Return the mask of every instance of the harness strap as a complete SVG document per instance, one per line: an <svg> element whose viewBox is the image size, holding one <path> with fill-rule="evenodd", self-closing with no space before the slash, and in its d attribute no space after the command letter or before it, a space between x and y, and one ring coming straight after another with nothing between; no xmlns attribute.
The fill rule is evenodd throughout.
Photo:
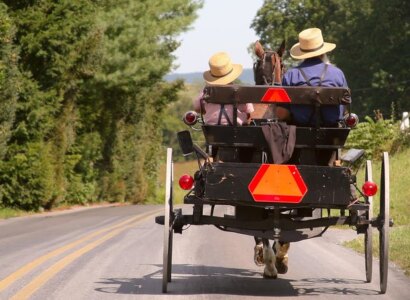
<svg viewBox="0 0 410 300"><path fill-rule="evenodd" d="M216 124L221 125L221 120L223 115L227 121L229 125L232 125L232 123L229 118L228 114L225 108L225 104L221 104L221 107L218 119L218 123Z"/></svg>

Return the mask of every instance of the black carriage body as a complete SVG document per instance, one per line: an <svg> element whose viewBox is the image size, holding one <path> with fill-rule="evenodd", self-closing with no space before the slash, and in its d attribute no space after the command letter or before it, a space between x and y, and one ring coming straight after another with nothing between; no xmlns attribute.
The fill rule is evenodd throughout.
<svg viewBox="0 0 410 300"><path fill-rule="evenodd" d="M298 203L280 202L271 202L256 201L251 193L249 186L262 164L222 163L215 163L210 167L205 169L197 182L196 197L202 198L206 202L217 204L227 204L237 206L265 206L310 207L335 208L348 206L350 199L350 173L348 168L342 167L310 166L296 166L306 186L306 192Z"/></svg>
<svg viewBox="0 0 410 300"><path fill-rule="evenodd" d="M195 196L185 198L186 203L198 203L198 199L210 203L252 206L282 206L297 207L304 206L328 208L346 207L350 201L350 186L352 179L348 168L319 165L312 157L312 153L323 150L336 152L343 147L351 128L321 128L318 123L316 127L297 127L295 149L302 156L307 157L296 166L308 190L299 203L261 202L256 202L249 189L250 183L261 166L261 159L255 159L245 162L237 158L233 158L227 162L215 162L201 169L196 178ZM318 114L321 105L343 105L348 106L351 102L349 89L345 88L249 86L234 85L222 86L207 85L204 91L204 98L208 103L237 105L245 103L253 103L257 105L274 106L284 100L291 105L312 105L316 107ZM267 142L263 133L261 124L255 123L248 126L237 126L234 121L234 126L216 125L203 125L202 127L207 147L228 150L235 150L230 153L234 154L237 149L245 150L256 154L269 153Z"/></svg>

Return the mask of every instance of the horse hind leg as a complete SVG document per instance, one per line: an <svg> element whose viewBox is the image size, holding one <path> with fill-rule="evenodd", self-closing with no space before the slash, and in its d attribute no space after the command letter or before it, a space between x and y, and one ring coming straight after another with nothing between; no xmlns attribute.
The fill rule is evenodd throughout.
<svg viewBox="0 0 410 300"><path fill-rule="evenodd" d="M277 243L275 242L272 248L273 248L276 255L276 260L275 265L279 274L283 274L287 273L288 269L288 251L290 246L290 242L281 242Z"/></svg>
<svg viewBox="0 0 410 300"><path fill-rule="evenodd" d="M264 278L271 278L276 279L278 273L275 265L276 263L276 257L272 247L270 246L269 241L268 239L263 239L263 256L265 265L264 272L263 274Z"/></svg>

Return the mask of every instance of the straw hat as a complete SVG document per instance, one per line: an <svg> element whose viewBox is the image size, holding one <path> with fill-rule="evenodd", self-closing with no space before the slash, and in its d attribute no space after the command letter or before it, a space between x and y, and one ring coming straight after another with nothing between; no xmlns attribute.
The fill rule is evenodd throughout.
<svg viewBox="0 0 410 300"><path fill-rule="evenodd" d="M210 70L203 73L203 77L205 81L209 84L220 85L224 85L228 84L232 82L239 77L243 69L242 65L238 64L232 64L231 59L227 53L223 52L218 52L212 56L209 60L209 64Z"/></svg>
<svg viewBox="0 0 410 300"><path fill-rule="evenodd" d="M290 51L291 56L295 59L304 59L317 56L332 51L336 46L336 44L324 42L321 30L318 28L309 28L299 33L299 42L292 47Z"/></svg>

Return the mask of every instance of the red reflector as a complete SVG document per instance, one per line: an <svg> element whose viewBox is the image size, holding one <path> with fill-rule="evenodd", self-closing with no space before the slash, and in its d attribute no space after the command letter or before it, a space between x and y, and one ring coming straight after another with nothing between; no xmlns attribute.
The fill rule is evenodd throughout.
<svg viewBox="0 0 410 300"><path fill-rule="evenodd" d="M190 126L195 125L197 123L198 117L197 113L193 111L190 111L186 112L183 118L184 123Z"/></svg>
<svg viewBox="0 0 410 300"><path fill-rule="evenodd" d="M265 93L261 100L263 102L291 102L291 100L285 89L281 88L269 88Z"/></svg>
<svg viewBox="0 0 410 300"><path fill-rule="evenodd" d="M194 179L189 175L185 174L180 177L179 182L180 187L185 190L189 190L192 189L194 183Z"/></svg>
<svg viewBox="0 0 410 300"><path fill-rule="evenodd" d="M363 193L368 197L373 196L377 193L378 188L376 184L370 181L367 181L363 184L362 189Z"/></svg>
<svg viewBox="0 0 410 300"><path fill-rule="evenodd" d="M358 116L356 114L352 113L347 115L346 115L344 119L345 121L346 126L353 128L358 124L359 120Z"/></svg>

